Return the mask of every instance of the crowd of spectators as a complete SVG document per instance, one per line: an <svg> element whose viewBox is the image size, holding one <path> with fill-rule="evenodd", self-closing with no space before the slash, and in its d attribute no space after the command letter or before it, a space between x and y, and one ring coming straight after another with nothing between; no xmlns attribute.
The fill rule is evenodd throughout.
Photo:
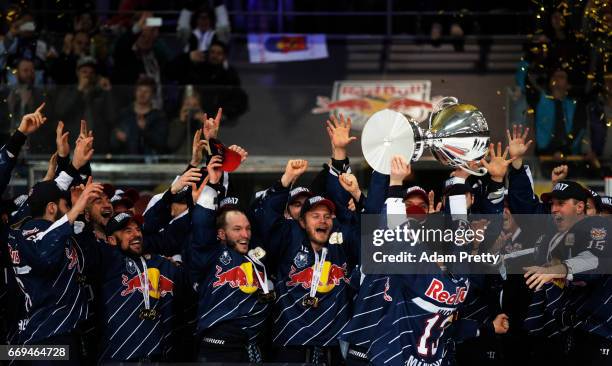
<svg viewBox="0 0 612 366"><path fill-rule="evenodd" d="M511 113L511 123L534 124L536 136L535 154L542 156L552 156L556 161L571 155L582 155L592 168L599 168L601 159L612 157L612 79L610 51L610 31L612 27L612 9L605 1L591 0L587 2L572 1L559 3L549 7L542 6L536 15L537 26L530 40L526 43L524 56L520 62L516 74L516 88L512 96L516 113Z"/></svg>
<svg viewBox="0 0 612 366"><path fill-rule="evenodd" d="M237 72L228 62L230 31L227 9L220 0L201 0L164 4L144 1L120 1L117 14L100 9L102 2L95 1L60 16L53 22L35 12L36 8L25 9L17 5L0 5L0 71L0 144L5 141L23 116L45 101L47 114L54 120L63 120L71 135L77 134L81 119L87 120L96 133L96 154L129 154L150 155L188 153L190 139L204 114L213 115L222 106L224 119L231 124L247 111L249 103ZM472 1L461 2L437 1L415 1L409 5L393 1L393 11L423 11L428 13L440 8L439 16L427 16L417 25L392 31L429 35L435 45L448 34L458 50L462 49L464 35L476 32L486 36L493 20L497 31L512 28L494 16L471 17L469 12L494 13L501 8L511 11L533 11L534 25L517 70L509 123L531 123L536 129L536 154L559 158L569 155L583 155L597 167L599 159L612 154L610 49L611 9L603 0L522 3L505 1L487 5ZM381 11L385 6L371 1L360 1L350 5L316 1L306 4L295 1L282 1L285 10L362 10ZM29 142L29 153L46 153L52 150L53 129L48 126ZM321 25L309 23L309 28L302 29L301 18L286 17L283 21L287 30L317 31ZM245 25L241 15L233 18L245 30L270 31L263 23L256 27ZM241 6L251 10L273 10L266 1ZM160 10L174 10L171 16Z"/></svg>
<svg viewBox="0 0 612 366"><path fill-rule="evenodd" d="M62 120L71 136L78 135L81 120L86 120L97 136L95 152L102 155L154 155L179 153L187 150L181 137L193 134L191 128L197 128L197 123L185 123L187 118L200 118L206 113L213 116L219 107L224 106L224 119L231 124L248 110L248 97L242 88L238 73L228 63L229 39L227 14L222 3L203 0L184 3L173 15L157 14L148 9L165 9L162 5L146 2L121 1L118 14L105 18L97 16L94 6L99 8L99 2L83 5L75 12L68 11L62 17L68 26L55 24L31 8L26 9L17 5L1 5L0 12L4 15L0 25L0 114L2 118L0 129L0 144L4 143L24 115L31 112L45 100L48 115L54 120ZM28 153L46 153L52 150L55 130L47 125L38 137L29 142ZM170 127L179 129L169 134ZM178 122L171 122L176 115Z"/></svg>

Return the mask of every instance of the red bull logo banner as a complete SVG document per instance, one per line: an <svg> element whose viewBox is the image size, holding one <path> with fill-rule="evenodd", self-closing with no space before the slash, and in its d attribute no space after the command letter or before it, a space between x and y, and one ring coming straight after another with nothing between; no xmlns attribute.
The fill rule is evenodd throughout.
<svg viewBox="0 0 612 366"><path fill-rule="evenodd" d="M251 63L260 63L283 62L300 61L327 58L328 54L326 43L326 38L324 34L267 34L248 34L248 41L249 59Z"/></svg>
<svg viewBox="0 0 612 366"><path fill-rule="evenodd" d="M327 113L332 114L341 113L351 118L353 129L362 130L366 122L371 115L383 109L391 109L406 115L420 122L426 119L432 109L432 103L430 97L432 83L428 80L420 80L416 81L336 81L333 88L332 97L317 96L316 107L311 110L313 114Z"/></svg>

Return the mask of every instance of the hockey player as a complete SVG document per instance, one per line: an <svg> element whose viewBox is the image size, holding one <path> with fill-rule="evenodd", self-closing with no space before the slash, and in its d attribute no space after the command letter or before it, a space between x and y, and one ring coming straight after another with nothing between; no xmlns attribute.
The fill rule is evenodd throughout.
<svg viewBox="0 0 612 366"><path fill-rule="evenodd" d="M287 200L290 184L303 174L309 164L303 160L292 160L287 163L285 171L280 181L269 191L265 202L266 224L271 225L270 241L265 243L268 253L274 258L278 258L278 281L276 287L279 296L273 313L273 342L276 349L276 360L284 362L322 362L334 364L339 361L338 344L337 338L342 327L348 322L350 314L350 293L347 287L347 266L349 262L355 263L358 251L352 231L335 226L332 219L336 206L330 201L320 196L315 196L308 199L302 207L299 220L287 220L283 218L284 205Z"/></svg>
<svg viewBox="0 0 612 366"><path fill-rule="evenodd" d="M28 316L27 322L19 334L19 344L66 344L70 346L71 361L78 361L80 343L76 330L80 322L85 319L87 312L87 294L85 290L85 261L83 248L73 239L74 231L73 225L90 200L101 193L101 186L95 184L89 185L70 209L70 196L57 185L56 181L47 181L36 184L28 200L33 218L24 223L17 229L12 231L13 238L9 242L9 249L18 282L25 296L25 305Z"/></svg>
<svg viewBox="0 0 612 366"><path fill-rule="evenodd" d="M198 360L205 362L262 362L262 356L259 348L260 338L271 304L275 299L276 293L264 264L267 254L259 247L250 249L251 231L249 220L243 212L235 208L224 209L217 217L216 212L222 174L220 156L213 156L208 165L208 184L201 186L202 191L193 212L193 233L191 243L191 277L198 294L198 305L197 332L201 339Z"/></svg>

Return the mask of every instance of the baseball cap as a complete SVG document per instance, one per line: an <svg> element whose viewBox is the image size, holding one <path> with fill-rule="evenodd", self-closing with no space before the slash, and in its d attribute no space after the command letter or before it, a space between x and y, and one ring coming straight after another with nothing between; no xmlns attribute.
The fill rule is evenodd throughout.
<svg viewBox="0 0 612 366"><path fill-rule="evenodd" d="M330 210L332 214L335 212L335 206L332 201L321 196L313 196L306 200L302 206L300 213L300 217L302 217L309 211L319 205L324 205Z"/></svg>
<svg viewBox="0 0 612 366"><path fill-rule="evenodd" d="M404 195L403 199L405 200L411 196L415 195L419 196L425 201L428 206L429 204L429 197L426 191L421 187L417 185L415 185L408 188L407 189Z"/></svg>
<svg viewBox="0 0 612 366"><path fill-rule="evenodd" d="M472 193L472 189L465 179L456 177L451 177L446 180L444 185L443 196L460 195L467 193Z"/></svg>
<svg viewBox="0 0 612 366"><path fill-rule="evenodd" d="M457 184L453 184L449 186L446 187L443 193L444 196L462 195L468 193L472 193L472 189L469 184L464 183L461 183Z"/></svg>
<svg viewBox="0 0 612 366"><path fill-rule="evenodd" d="M127 211L128 212L123 212L116 215L111 218L108 222L106 226L106 235L109 236L116 232L122 230L132 221L139 225L139 221L131 212Z"/></svg>
<svg viewBox="0 0 612 366"><path fill-rule="evenodd" d="M97 66L97 62L95 58L91 56L83 56L82 58L81 56L77 62L77 70L84 66L92 66L95 70Z"/></svg>
<svg viewBox="0 0 612 366"><path fill-rule="evenodd" d="M289 195L288 204L291 204L301 196L305 196L308 198L313 197L314 195L308 188L304 187L296 187L289 192Z"/></svg>
<svg viewBox="0 0 612 366"><path fill-rule="evenodd" d="M54 202L59 201L59 199L63 198L69 203L71 202L70 195L69 191L63 191L59 188L54 180L50 180L37 183L32 187L32 192L29 197L28 201L31 207L41 208L45 206L50 202Z"/></svg>
<svg viewBox="0 0 612 366"><path fill-rule="evenodd" d="M587 191L583 186L576 182L567 180L563 180L556 183L551 192L546 193L542 194L542 202L548 203L552 198L561 199L568 199L572 198L581 201L586 202L589 195Z"/></svg>
<svg viewBox="0 0 612 366"><path fill-rule="evenodd" d="M599 212L601 210L602 206L602 199L600 195L596 192L593 190L587 188L587 190L593 200L595 204L596 210Z"/></svg>
<svg viewBox="0 0 612 366"><path fill-rule="evenodd" d="M212 156L216 155L220 155L222 158L222 170L225 172L231 172L237 169L241 163L241 156L234 151L230 150L225 146L219 140L215 139L209 139L209 145Z"/></svg>
<svg viewBox="0 0 612 366"><path fill-rule="evenodd" d="M121 205L125 206L129 209L133 207L140 197L140 195L138 191L132 188L127 188L125 191L120 189L115 190L113 194L110 199L111 203L114 207Z"/></svg>
<svg viewBox="0 0 612 366"><path fill-rule="evenodd" d="M223 199L219 202L219 211L224 210L240 209L239 208L239 198L237 197L230 196Z"/></svg>
<svg viewBox="0 0 612 366"><path fill-rule="evenodd" d="M608 210L612 211L612 197L608 196L600 196L601 198L601 209L604 210Z"/></svg>

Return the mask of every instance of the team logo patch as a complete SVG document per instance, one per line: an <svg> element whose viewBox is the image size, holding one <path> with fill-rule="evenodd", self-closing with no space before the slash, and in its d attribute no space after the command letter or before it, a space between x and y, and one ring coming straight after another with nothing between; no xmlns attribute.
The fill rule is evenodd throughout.
<svg viewBox="0 0 612 366"><path fill-rule="evenodd" d="M134 275L132 274L136 273L135 263L129 258L125 258L126 270L128 273Z"/></svg>
<svg viewBox="0 0 612 366"><path fill-rule="evenodd" d="M34 229L27 230L23 230L22 232L22 236L26 238L26 240L30 240L34 239L32 237L40 231L39 228L32 228Z"/></svg>
<svg viewBox="0 0 612 366"><path fill-rule="evenodd" d="M342 267L325 260L317 288L317 292L322 293L328 293L337 285L338 285L343 281L347 284L346 273L346 263L343 264ZM299 271L293 266L292 266L288 275L289 279L286 283L287 286L296 286L301 285L303 289L310 289L312 285L312 280L314 269L314 265Z"/></svg>
<svg viewBox="0 0 612 366"><path fill-rule="evenodd" d="M594 240L603 240L606 238L607 234L607 232L605 228L592 228L591 231L591 238Z"/></svg>
<svg viewBox="0 0 612 366"><path fill-rule="evenodd" d="M232 261L232 259L228 251L224 251L220 257L219 256L219 260L222 264L227 265Z"/></svg>
<svg viewBox="0 0 612 366"><path fill-rule="evenodd" d="M173 295L174 282L169 278L161 274L157 268L148 268L146 276L142 273L131 278L125 275L122 275L122 284L125 288L121 291L121 296L127 296L137 291L141 293L145 292L147 286L149 290L149 295L153 298L158 299L167 295ZM148 280L148 284L145 288L145 280Z"/></svg>
<svg viewBox="0 0 612 366"><path fill-rule="evenodd" d="M261 287L256 277L255 270L251 262L245 262L240 265L223 271L222 267L217 265L215 276L217 279L212 285L214 288L228 284L232 288L239 288L243 293L251 294L255 292ZM259 272L260 278L264 276L263 272Z"/></svg>
<svg viewBox="0 0 612 366"><path fill-rule="evenodd" d="M342 232L333 232L330 236L329 240L329 244L342 244L343 242L343 237Z"/></svg>
<svg viewBox="0 0 612 366"><path fill-rule="evenodd" d="M388 293L388 291L390 288L389 278L387 276L387 278L383 294L383 299L386 301L390 302L393 300L391 296Z"/></svg>
<svg viewBox="0 0 612 366"><path fill-rule="evenodd" d="M456 287L454 293L452 293L445 289L444 283L434 277L431 282L425 294L428 297L439 302L444 303L450 305L456 305L464 302L468 291L468 287L464 286Z"/></svg>
<svg viewBox="0 0 612 366"><path fill-rule="evenodd" d="M70 248L65 248L65 254L69 261L68 265L68 269L70 270L74 268L78 263L78 255L75 247L71 246Z"/></svg>
<svg viewBox="0 0 612 366"><path fill-rule="evenodd" d="M302 268L306 266L308 261L308 257L306 253L302 252L298 252L295 257L294 260L294 264L295 264L297 268Z"/></svg>

